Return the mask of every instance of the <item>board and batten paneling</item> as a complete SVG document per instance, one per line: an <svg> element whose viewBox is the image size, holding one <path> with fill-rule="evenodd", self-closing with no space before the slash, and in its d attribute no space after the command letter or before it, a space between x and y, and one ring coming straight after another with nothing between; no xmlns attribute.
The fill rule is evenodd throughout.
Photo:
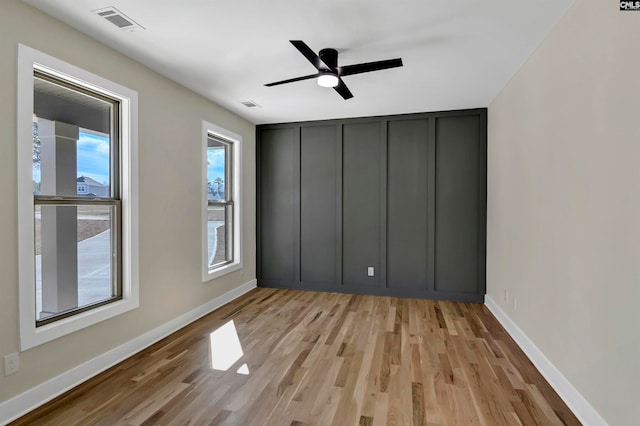
<svg viewBox="0 0 640 426"><path fill-rule="evenodd" d="M344 287L378 286L379 282L380 256L380 166L381 147L380 138L380 123L376 122L348 123L343 126L343 218L342 243L343 255L342 277ZM368 267L374 267L374 276L367 276Z"/></svg>
<svg viewBox="0 0 640 426"><path fill-rule="evenodd" d="M338 244L336 207L337 203L336 197L338 148L336 130L335 126L313 126L300 129L302 142L300 149L300 198L301 202L300 227L300 246L301 280L303 282L331 285L336 282L336 256Z"/></svg>
<svg viewBox="0 0 640 426"><path fill-rule="evenodd" d="M477 228L480 205L478 185L480 146L479 141L480 120L478 116L465 116L461 117L442 117L436 119L436 180L436 198L435 202L436 216L435 245L435 290L462 293L476 293L478 289L479 257L478 246L479 233Z"/></svg>
<svg viewBox="0 0 640 426"><path fill-rule="evenodd" d="M294 129L272 129L262 131L259 149L259 199L260 225L259 267L261 279L291 282L295 282L295 251L297 250L295 240L295 213L296 195L295 187L298 180L296 164L296 146L298 138Z"/></svg>
<svg viewBox="0 0 640 426"><path fill-rule="evenodd" d="M262 286L480 302L484 301L485 285L486 196L486 109L468 110L258 126L258 283ZM368 267L374 267L374 276L368 276Z"/></svg>
<svg viewBox="0 0 640 426"><path fill-rule="evenodd" d="M387 282L389 288L405 288L425 291L429 289L428 250L428 239L430 235L428 228L428 201L427 144L429 120L425 119L389 121L388 126L388 186L387 197L388 201L387 214Z"/></svg>

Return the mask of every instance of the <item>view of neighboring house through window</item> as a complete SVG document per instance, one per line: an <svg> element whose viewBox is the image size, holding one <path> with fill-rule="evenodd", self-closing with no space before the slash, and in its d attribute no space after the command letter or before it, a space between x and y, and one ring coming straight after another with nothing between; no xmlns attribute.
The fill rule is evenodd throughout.
<svg viewBox="0 0 640 426"><path fill-rule="evenodd" d="M119 101L40 70L34 70L33 148L33 190L35 237L35 267L36 321L38 326L121 299L122 289L118 260L121 251L120 244L119 143Z"/></svg>
<svg viewBox="0 0 640 426"><path fill-rule="evenodd" d="M234 261L233 256L233 224L234 210L232 186L232 160L233 142L209 134L207 142L207 190L208 212L208 266L210 270L218 268Z"/></svg>

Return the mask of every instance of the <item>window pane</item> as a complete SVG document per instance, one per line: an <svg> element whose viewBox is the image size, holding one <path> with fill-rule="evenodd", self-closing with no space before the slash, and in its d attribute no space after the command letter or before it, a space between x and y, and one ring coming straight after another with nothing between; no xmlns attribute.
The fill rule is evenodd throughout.
<svg viewBox="0 0 640 426"><path fill-rule="evenodd" d="M114 249L113 233L117 208L112 205L82 205L78 206L58 205L35 205L35 228L36 319L41 320L61 313L115 298L118 292L113 275Z"/></svg>
<svg viewBox="0 0 640 426"><path fill-rule="evenodd" d="M111 197L111 169L113 150L111 146L112 118L114 111L114 102L86 93L82 89L74 90L63 83L57 84L52 81L35 76L34 81L33 157L33 195Z"/></svg>
<svg viewBox="0 0 640 426"><path fill-rule="evenodd" d="M80 129L77 147L77 185L76 190L78 196L95 197L111 197L110 178L110 167L111 161L110 156L111 152L109 135L104 135L94 132L90 133L84 129Z"/></svg>
<svg viewBox="0 0 640 426"><path fill-rule="evenodd" d="M227 216L226 212L227 208L223 205L210 205L208 209L208 264L210 268L228 261L230 252L227 248L229 241L227 234Z"/></svg>
<svg viewBox="0 0 640 426"><path fill-rule="evenodd" d="M208 201L223 201L228 199L226 187L228 183L227 180L227 162L229 145L228 144L209 137L208 143L207 158L207 169Z"/></svg>

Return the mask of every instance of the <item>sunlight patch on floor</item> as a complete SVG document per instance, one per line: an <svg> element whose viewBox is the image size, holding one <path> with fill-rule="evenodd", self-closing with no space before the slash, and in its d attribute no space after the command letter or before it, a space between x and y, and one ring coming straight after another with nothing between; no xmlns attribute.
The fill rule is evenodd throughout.
<svg viewBox="0 0 640 426"><path fill-rule="evenodd" d="M239 367L239 368L237 371L238 374L247 375L250 373L247 365L246 363Z"/></svg>
<svg viewBox="0 0 640 426"><path fill-rule="evenodd" d="M244 355L237 331L233 319L220 327L210 334L210 350L211 368L220 371L226 371L230 368ZM247 364L244 364L237 369L237 374L249 375L249 370Z"/></svg>

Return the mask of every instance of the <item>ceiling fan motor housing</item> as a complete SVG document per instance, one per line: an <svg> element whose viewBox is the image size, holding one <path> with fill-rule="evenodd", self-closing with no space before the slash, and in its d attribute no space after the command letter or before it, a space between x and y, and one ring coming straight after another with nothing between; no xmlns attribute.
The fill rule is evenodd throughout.
<svg viewBox="0 0 640 426"><path fill-rule="evenodd" d="M319 56L322 61L329 67L330 67L332 71L336 70L337 64L338 53L336 49L326 48L319 51Z"/></svg>

